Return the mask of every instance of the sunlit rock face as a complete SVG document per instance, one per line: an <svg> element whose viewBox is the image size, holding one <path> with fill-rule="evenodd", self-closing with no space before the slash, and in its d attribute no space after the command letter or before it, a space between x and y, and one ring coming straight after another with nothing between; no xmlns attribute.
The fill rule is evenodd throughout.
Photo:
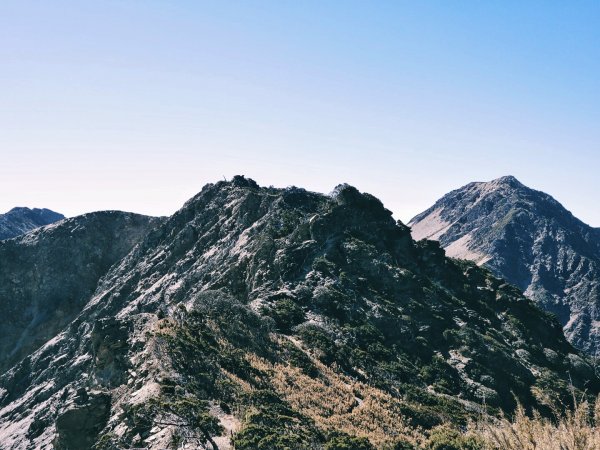
<svg viewBox="0 0 600 450"><path fill-rule="evenodd" d="M600 345L600 232L577 219L550 195L528 188L512 177L504 177L490 182L469 184L444 196L429 209L411 220L409 224L415 239L431 239L439 241L448 256L471 260L490 269L496 275L515 285L544 309L556 314L570 342L589 353L596 354Z"/></svg>

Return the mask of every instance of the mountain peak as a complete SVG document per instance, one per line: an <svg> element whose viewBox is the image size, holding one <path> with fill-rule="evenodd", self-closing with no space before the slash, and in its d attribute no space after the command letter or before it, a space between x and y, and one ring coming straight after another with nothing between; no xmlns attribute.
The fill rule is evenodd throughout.
<svg viewBox="0 0 600 450"><path fill-rule="evenodd" d="M525 187L517 178L511 175L507 175L493 180L489 182L489 184L502 185L513 187Z"/></svg>
<svg viewBox="0 0 600 450"><path fill-rule="evenodd" d="M499 192L511 192L532 191L527 186L522 183L515 177L511 175L507 175L489 181L469 183L456 191L471 190L475 190L483 194ZM455 192L454 190L449 195Z"/></svg>
<svg viewBox="0 0 600 450"><path fill-rule="evenodd" d="M14 207L5 214L0 214L0 240L9 239L26 233L36 228L56 222L65 218L62 214L53 211L49 209L43 208Z"/></svg>
<svg viewBox="0 0 600 450"><path fill-rule="evenodd" d="M42 217L46 217L59 218L56 220L62 220L65 216L61 214L46 208L33 208L18 206L11 209L5 214L10 215L14 215L25 214L38 216Z"/></svg>
<svg viewBox="0 0 600 450"><path fill-rule="evenodd" d="M243 175L235 175L230 183L234 186L240 187L244 187L258 189L259 185L252 179L251 178L247 178Z"/></svg>
<svg viewBox="0 0 600 450"><path fill-rule="evenodd" d="M520 288L544 307L557 315L572 343L591 352L600 347L600 326L588 326L597 323L596 309L600 296L594 280L600 276L600 239L597 231L576 218L556 200L548 194L528 188L512 176L505 176L488 182L472 183L445 195L430 208L409 221L413 238L438 240L450 257L471 260L481 265L486 265L494 273Z"/></svg>

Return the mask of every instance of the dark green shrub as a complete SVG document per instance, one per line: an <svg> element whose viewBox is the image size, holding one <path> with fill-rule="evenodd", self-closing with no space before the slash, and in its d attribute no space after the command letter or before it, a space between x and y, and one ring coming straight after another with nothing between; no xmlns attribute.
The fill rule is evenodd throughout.
<svg viewBox="0 0 600 450"><path fill-rule="evenodd" d="M417 450L417 447L410 443L405 441L399 441L394 444L393 449L394 450Z"/></svg>
<svg viewBox="0 0 600 450"><path fill-rule="evenodd" d="M314 350L318 350L321 354L321 360L327 364L332 363L335 359L336 346L334 342L327 332L321 327L314 325L302 325L298 333L303 342L310 348Z"/></svg>
<svg viewBox="0 0 600 450"><path fill-rule="evenodd" d="M289 299L282 299L277 301L267 313L274 319L277 329L285 333L289 332L294 326L304 322L305 318L303 310L293 301Z"/></svg>
<svg viewBox="0 0 600 450"><path fill-rule="evenodd" d="M320 434L306 418L296 412L273 391L265 390L257 390L248 394L244 402L252 406L244 417L244 424L242 428L234 437L233 442L237 450L286 450L312 448L321 439Z"/></svg>
<svg viewBox="0 0 600 450"><path fill-rule="evenodd" d="M354 437L346 435L338 435L328 440L324 447L325 450L376 450L372 445L367 438L361 437Z"/></svg>

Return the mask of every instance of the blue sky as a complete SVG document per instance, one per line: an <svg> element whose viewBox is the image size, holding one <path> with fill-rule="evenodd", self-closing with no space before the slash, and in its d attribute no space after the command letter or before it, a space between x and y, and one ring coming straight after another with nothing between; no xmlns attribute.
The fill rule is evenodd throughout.
<svg viewBox="0 0 600 450"><path fill-rule="evenodd" d="M598 199L600 187L600 2L516 1L491 2L237 1L51 1L4 0L0 5L0 212L17 205L47 207L72 215L99 209L120 209L152 214L171 214L206 183L242 173L265 185L296 185L325 193L345 181L381 198L397 217L406 221L448 191L470 182L512 174L529 186L549 192L585 222L600 227Z"/></svg>

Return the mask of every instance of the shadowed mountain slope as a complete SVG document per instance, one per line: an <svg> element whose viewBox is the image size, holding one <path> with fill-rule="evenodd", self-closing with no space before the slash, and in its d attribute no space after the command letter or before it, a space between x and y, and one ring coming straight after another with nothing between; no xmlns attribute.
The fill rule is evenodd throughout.
<svg viewBox="0 0 600 450"><path fill-rule="evenodd" d="M0 242L0 370L17 361L42 345L76 317L85 305L94 291L99 280L113 264L126 255L146 234L157 219L130 213L110 211L88 214L64 220L46 227L37 229L23 236Z"/></svg>

